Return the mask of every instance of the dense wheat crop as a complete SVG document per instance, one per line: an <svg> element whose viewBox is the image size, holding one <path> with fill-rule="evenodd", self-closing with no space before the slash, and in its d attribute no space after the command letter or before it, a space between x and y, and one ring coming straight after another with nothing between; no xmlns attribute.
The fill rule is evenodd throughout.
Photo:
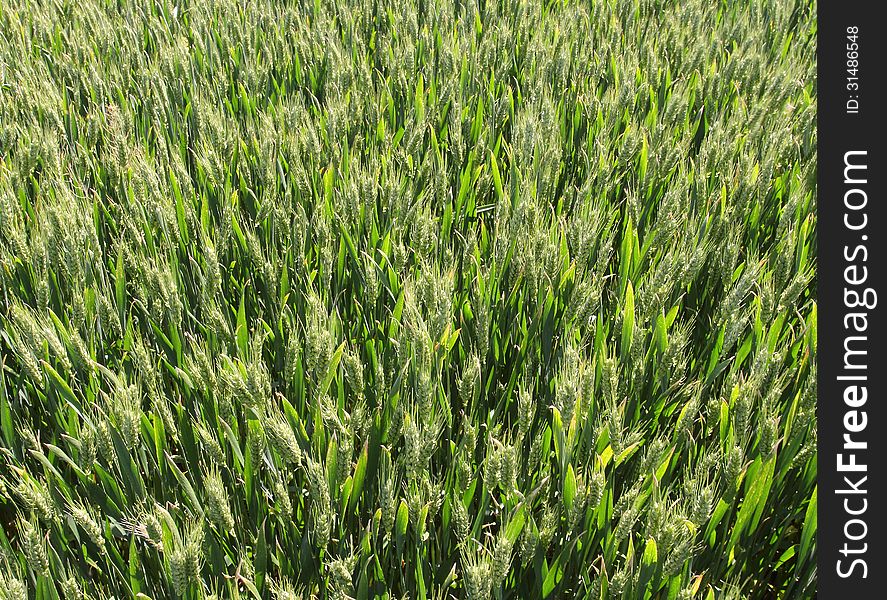
<svg viewBox="0 0 887 600"><path fill-rule="evenodd" d="M815 6L804 0L739 3L722 1L484 2L212 0L0 0L0 598L470 598L797 598L813 595L816 519L815 376Z"/></svg>

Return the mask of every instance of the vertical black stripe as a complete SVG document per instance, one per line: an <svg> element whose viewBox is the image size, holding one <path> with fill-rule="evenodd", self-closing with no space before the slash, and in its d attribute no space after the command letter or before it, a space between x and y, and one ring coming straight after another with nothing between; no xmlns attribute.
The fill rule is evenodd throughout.
<svg viewBox="0 0 887 600"><path fill-rule="evenodd" d="M818 445L818 573L820 598L879 598L885 595L884 531L883 527L885 428L884 393L883 308L848 307L857 300L853 292L870 301L874 297L865 289L887 294L883 281L885 250L884 179L887 173L882 147L883 113L887 105L882 86L885 34L882 20L876 17L875 2L856 3L818 0L818 350L819 364ZM849 386L865 386L869 397L863 406L848 406L843 395ZM866 472L838 472L839 454L844 463L866 464ZM864 369L845 368L845 342L851 350L864 350L868 353L852 355L848 362L865 365ZM866 442L867 449L845 448L845 433L852 442ZM848 161L868 168L848 170L845 180L845 156L849 151ZM857 40L848 39L848 27L859 27ZM864 430L853 433L846 428L860 428L863 411L867 420ZM865 508L865 512L857 516L847 513ZM866 492L851 494L853 485ZM859 226L865 221L865 227L855 231L847 226ZM865 282L851 284L866 274ZM861 396L859 387L849 393ZM849 205L862 208L847 209L845 193ZM853 59L853 43L859 44ZM865 313L865 319L851 316ZM865 532L864 539L852 540Z"/></svg>

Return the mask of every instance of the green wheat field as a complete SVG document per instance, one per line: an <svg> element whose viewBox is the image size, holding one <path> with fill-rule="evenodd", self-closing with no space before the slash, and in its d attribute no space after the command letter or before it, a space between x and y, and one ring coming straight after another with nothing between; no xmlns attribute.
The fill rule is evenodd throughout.
<svg viewBox="0 0 887 600"><path fill-rule="evenodd" d="M816 581L816 140L815 5L812 1L494 0L0 0L0 599L386 599L443 600L811 598Z"/></svg>

